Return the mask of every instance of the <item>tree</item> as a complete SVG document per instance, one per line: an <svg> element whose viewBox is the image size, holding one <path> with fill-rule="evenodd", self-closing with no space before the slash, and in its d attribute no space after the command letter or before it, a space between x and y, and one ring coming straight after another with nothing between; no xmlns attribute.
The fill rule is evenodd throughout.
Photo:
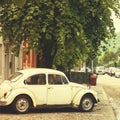
<svg viewBox="0 0 120 120"><path fill-rule="evenodd" d="M118 48L116 53L117 57L116 64L117 67L120 67L120 48Z"/></svg>
<svg viewBox="0 0 120 120"><path fill-rule="evenodd" d="M87 59L91 53L91 51L97 52L102 40L105 43L110 38L114 36L114 30L113 22L111 16L111 8L118 16L119 6L119 0L110 0L106 1L102 0L88 0L90 1L82 0L22 0L21 4L18 0L12 0L6 1L1 0L1 7L2 9L0 15L0 21L2 29L1 31L4 39L4 43L9 43L13 48L13 53L19 54L19 48L23 40L26 40L29 44L28 51L33 48L36 52L37 56L37 67L47 67L51 68L54 64L56 67L63 66L69 68L73 67L79 59Z"/></svg>
<svg viewBox="0 0 120 120"><path fill-rule="evenodd" d="M109 50L105 51L105 52L102 58L101 57L101 61L102 65L106 65L109 66L112 62L112 64L116 62L118 58L118 55L116 54L117 53Z"/></svg>

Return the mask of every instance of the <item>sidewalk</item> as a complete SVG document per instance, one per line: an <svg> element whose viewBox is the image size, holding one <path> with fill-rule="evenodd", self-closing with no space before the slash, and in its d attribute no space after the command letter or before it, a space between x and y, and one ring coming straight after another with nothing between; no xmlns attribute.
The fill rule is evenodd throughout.
<svg viewBox="0 0 120 120"><path fill-rule="evenodd" d="M96 109L97 107L97 111L99 109L103 110L101 111L101 115L102 115L105 117L99 116L96 115L96 119L93 120L98 120L98 117L101 117L102 120L117 120L117 118L116 118L112 107L106 93L105 92L102 86L103 85L98 84L95 86L91 86L91 89L95 89L93 90L97 91L99 99L100 99L100 102L98 103Z"/></svg>

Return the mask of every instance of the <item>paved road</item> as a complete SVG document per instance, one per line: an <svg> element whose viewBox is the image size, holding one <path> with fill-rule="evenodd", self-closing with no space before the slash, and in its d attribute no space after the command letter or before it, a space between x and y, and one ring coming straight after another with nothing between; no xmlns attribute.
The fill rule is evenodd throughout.
<svg viewBox="0 0 120 120"><path fill-rule="evenodd" d="M102 84L103 87L108 96L110 102L116 114L117 118L117 120L120 120L120 78L110 77L112 76L105 75L101 76L103 75L100 75L98 80L98 84Z"/></svg>
<svg viewBox="0 0 120 120"><path fill-rule="evenodd" d="M101 78L99 79L98 77L98 82L97 86L95 86L91 87L91 88L96 90L98 93L100 99L100 103L96 106L95 107L92 112L82 113L84 112L79 112L73 109L68 108L60 109L41 109L33 110L28 114L20 115L22 114L17 115L12 113L11 110L12 109L0 109L0 120L24 120L22 119L27 120L51 120L49 119L54 120L116 120L116 119L113 112L112 108L104 91L102 87L100 82L101 82Z"/></svg>
<svg viewBox="0 0 120 120"><path fill-rule="evenodd" d="M97 81L98 84L101 84L107 86L118 87L116 88L120 87L120 78L115 78L114 76L112 77L106 74L107 75L99 75Z"/></svg>

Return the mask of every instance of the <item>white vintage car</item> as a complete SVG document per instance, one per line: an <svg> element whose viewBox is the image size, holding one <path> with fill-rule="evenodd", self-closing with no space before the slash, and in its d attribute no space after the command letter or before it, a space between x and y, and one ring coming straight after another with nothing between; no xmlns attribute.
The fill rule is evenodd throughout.
<svg viewBox="0 0 120 120"><path fill-rule="evenodd" d="M85 86L75 83L69 81L64 73L56 70L43 68L34 68L30 69L25 69L17 72L6 80L3 81L0 86L0 106L10 106L17 113L26 113L33 107L57 107L70 106L76 108L77 108L81 111L87 112L92 110L94 106L98 101L97 93L86 86Z"/></svg>

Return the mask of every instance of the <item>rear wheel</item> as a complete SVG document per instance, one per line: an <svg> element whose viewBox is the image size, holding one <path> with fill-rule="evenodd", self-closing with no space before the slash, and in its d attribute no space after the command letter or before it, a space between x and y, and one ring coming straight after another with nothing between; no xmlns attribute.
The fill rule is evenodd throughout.
<svg viewBox="0 0 120 120"><path fill-rule="evenodd" d="M80 106L79 107L80 111L85 112L89 112L93 109L95 102L94 104L94 100L92 96L90 95L86 95L82 97L84 98L81 99Z"/></svg>
<svg viewBox="0 0 120 120"><path fill-rule="evenodd" d="M16 97L14 101L13 102L12 106L14 111L17 113L22 113L22 114L26 113L30 110L31 104L31 99L27 96L23 95L19 95L21 96Z"/></svg>

